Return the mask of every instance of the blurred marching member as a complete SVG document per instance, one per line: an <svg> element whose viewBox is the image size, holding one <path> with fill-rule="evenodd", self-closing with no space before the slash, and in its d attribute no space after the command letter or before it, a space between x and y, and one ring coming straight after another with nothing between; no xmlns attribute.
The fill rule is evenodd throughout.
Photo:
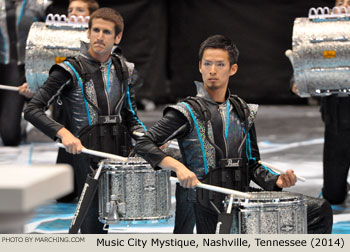
<svg viewBox="0 0 350 252"><path fill-rule="evenodd" d="M135 95L133 87L134 73L134 65L115 54L110 53L114 45L119 43L122 37L124 25L122 16L115 10L108 8L100 8L90 16L88 32L89 44L83 42L79 56L67 59L62 63L55 65L51 68L49 77L42 87L37 91L25 110L25 118L53 139L60 139L68 152L72 154L75 174L78 180L78 190L80 195L83 188L87 175L96 168L100 159L81 153L83 147L124 156L129 154L131 143L130 135L135 138L134 131L144 132L145 128L138 118L135 103ZM60 95L64 105L65 112L71 119L71 123L66 127L47 117L44 111L56 95ZM81 228L81 233L104 233L103 224L98 221L98 194L96 194Z"/></svg>
<svg viewBox="0 0 350 252"><path fill-rule="evenodd" d="M52 1L42 0L0 0L0 84L18 87L25 81L25 72L24 68L26 40L31 24L35 21L43 20L45 15L45 10ZM25 98L16 92L0 90L0 135L4 145L11 146L15 146L19 144L21 140L21 130L20 126L22 110Z"/></svg>
<svg viewBox="0 0 350 252"><path fill-rule="evenodd" d="M166 107L162 118L138 140L134 151L143 157L154 167L158 166L175 172L180 183L176 190L176 201L175 226L174 233L187 233L192 231L194 220L196 224L197 233L214 233L218 220L218 211L223 211L224 194L212 194L199 188L193 189L200 181L204 183L242 191L250 191L249 184L251 179L265 190L272 191L279 191L287 187L294 186L296 182L296 177L293 170L287 170L286 174L277 174L259 163L260 157L255 130L254 121L257 110L257 105L247 104L239 97L230 93L228 86L229 78L237 73L238 49L228 38L220 35L208 37L201 45L199 51L199 70L202 76L203 82L195 82L197 89L197 96L189 97L175 105ZM329 204L325 200L306 197L308 206L308 233L330 233L332 228L332 211ZM178 141L183 160L183 164L165 153L158 146L175 137Z"/></svg>
<svg viewBox="0 0 350 252"><path fill-rule="evenodd" d="M84 17L89 16L95 11L99 8L97 1L93 0L70 0L67 13L68 13L68 17L75 16L77 17L80 16Z"/></svg>
<svg viewBox="0 0 350 252"><path fill-rule="evenodd" d="M68 18L71 18L72 16L81 17L87 17L91 15L95 11L99 8L98 3L94 0L70 0L69 5L67 10ZM51 110L53 119L63 125L69 128L68 124L69 124L70 120L68 115L64 113L63 105L59 96L52 102L52 108ZM72 156L63 149L60 148L58 151L57 161L55 162L60 163L69 164L73 166ZM57 200L59 202L69 202L74 201L78 194L77 189L77 185L76 176L74 176L74 185L75 190L71 193ZM27 83L23 83L19 88L19 93L28 98L31 98L35 95L30 90Z"/></svg>
<svg viewBox="0 0 350 252"><path fill-rule="evenodd" d="M350 100L349 95L346 94L342 95L331 95L326 97L322 97L321 102L321 112L322 118L325 124L324 149L323 156L323 186L322 193L324 198L332 204L342 204L346 199L350 189L349 184L347 181L350 164ZM345 11L345 7L350 14L350 0L335 0L335 7L344 7L339 10Z"/></svg>

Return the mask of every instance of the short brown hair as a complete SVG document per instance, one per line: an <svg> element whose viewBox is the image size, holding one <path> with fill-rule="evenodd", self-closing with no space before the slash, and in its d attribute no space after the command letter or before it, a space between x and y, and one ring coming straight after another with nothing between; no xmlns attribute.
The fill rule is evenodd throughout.
<svg viewBox="0 0 350 252"><path fill-rule="evenodd" d="M113 22L115 26L115 33L116 37L120 32L122 32L124 28L124 22L123 18L119 12L113 9L109 8L100 8L91 15L89 21L88 28L91 29L93 19L99 19L97 18L103 19L107 21Z"/></svg>
<svg viewBox="0 0 350 252"><path fill-rule="evenodd" d="M69 3L76 1L79 1L87 3L89 11L89 15L93 15L91 14L96 11L99 7L99 5L97 1L93 0L70 0Z"/></svg>

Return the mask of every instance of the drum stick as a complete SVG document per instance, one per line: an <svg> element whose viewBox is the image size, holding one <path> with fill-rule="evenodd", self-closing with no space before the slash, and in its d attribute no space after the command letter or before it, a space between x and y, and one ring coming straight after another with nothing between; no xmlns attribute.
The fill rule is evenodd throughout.
<svg viewBox="0 0 350 252"><path fill-rule="evenodd" d="M82 153L88 154L105 158L112 159L124 162L127 162L128 160L128 158L126 157L124 157L113 154L97 151L85 148L83 148L82 151ZM57 145L61 148L65 148L65 146L61 143L57 143Z"/></svg>
<svg viewBox="0 0 350 252"><path fill-rule="evenodd" d="M144 136L144 133L139 132L135 131L133 131L133 134L136 136Z"/></svg>
<svg viewBox="0 0 350 252"><path fill-rule="evenodd" d="M233 197L235 196L231 194L230 196L229 203L227 209L227 214L231 214L233 202Z"/></svg>
<svg viewBox="0 0 350 252"><path fill-rule="evenodd" d="M285 171L274 166L268 163L264 162L260 160L259 159L258 163L268 167L268 168L272 168L271 169L276 171L282 174L283 174L287 173ZM298 176L296 176L298 180L303 181L301 182L305 182L306 180L305 178Z"/></svg>
<svg viewBox="0 0 350 252"><path fill-rule="evenodd" d="M289 49L285 51L285 56L289 58L287 59L289 59L292 66L294 65L294 61L293 54L292 50Z"/></svg>
<svg viewBox="0 0 350 252"><path fill-rule="evenodd" d="M244 193L239 191L234 190L221 187L211 185L200 183L199 183L195 186L204 189L205 189L222 193L232 195L238 196L246 198L251 198L252 196L252 195L248 193ZM178 179L174 177L170 177L170 179L172 182L179 183L179 181Z"/></svg>
<svg viewBox="0 0 350 252"><path fill-rule="evenodd" d="M18 87L13 86L1 85L0 83L0 89L2 89L10 91L18 91Z"/></svg>

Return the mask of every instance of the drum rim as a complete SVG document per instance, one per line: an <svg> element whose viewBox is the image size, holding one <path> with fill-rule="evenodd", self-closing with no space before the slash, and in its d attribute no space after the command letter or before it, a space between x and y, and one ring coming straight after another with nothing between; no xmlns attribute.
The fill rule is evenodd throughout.
<svg viewBox="0 0 350 252"><path fill-rule="evenodd" d="M248 204L266 204L270 203L272 205L283 203L294 202L300 201L301 202L305 201L304 197L305 196L299 193L278 191L263 191L261 192L253 192L251 193L253 197L250 199L240 197L238 198L234 198L233 201L236 205L237 203ZM259 195L263 195L265 197L259 198L254 198L254 196L258 196ZM265 196L272 196L268 198ZM226 201L228 202L228 198Z"/></svg>
<svg viewBox="0 0 350 252"><path fill-rule="evenodd" d="M124 173L153 173L160 174L164 173L165 174L169 174L169 178L170 176L170 171L166 170L154 170L151 166L150 168L144 167L136 167L129 168L131 167L126 168L124 167L120 168L110 167L104 167L104 168L101 173L113 174Z"/></svg>

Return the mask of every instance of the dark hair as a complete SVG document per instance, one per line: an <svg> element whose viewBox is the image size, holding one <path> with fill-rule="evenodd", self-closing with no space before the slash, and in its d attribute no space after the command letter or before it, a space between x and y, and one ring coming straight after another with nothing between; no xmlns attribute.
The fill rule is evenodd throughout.
<svg viewBox="0 0 350 252"><path fill-rule="evenodd" d="M93 19L99 19L97 18L103 19L107 21L113 22L115 26L115 33L116 37L120 32L122 32L124 28L124 22L123 18L119 12L113 9L109 8L101 8L97 10L90 16L88 27L91 29Z"/></svg>
<svg viewBox="0 0 350 252"><path fill-rule="evenodd" d="M87 3L89 11L89 14L92 15L92 13L98 9L99 7L99 5L97 1L93 0L70 0L69 3L76 1L79 1Z"/></svg>
<svg viewBox="0 0 350 252"><path fill-rule="evenodd" d="M201 43L199 50L199 61L201 61L203 56L204 50L208 48L217 49L222 49L228 51L229 55L229 57L230 65L237 64L238 61L239 51L235 44L228 38L222 35L215 35L208 37L206 40Z"/></svg>

